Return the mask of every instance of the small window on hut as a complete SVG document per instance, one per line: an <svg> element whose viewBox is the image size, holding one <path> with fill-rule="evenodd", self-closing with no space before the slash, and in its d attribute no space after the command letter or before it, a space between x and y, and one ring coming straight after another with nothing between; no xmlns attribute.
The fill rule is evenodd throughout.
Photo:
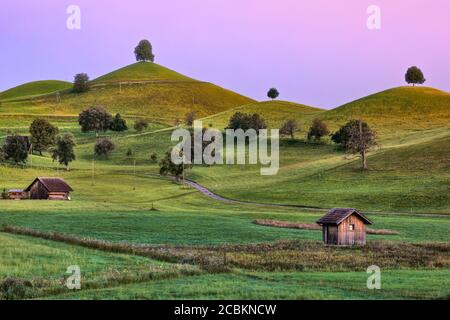
<svg viewBox="0 0 450 320"><path fill-rule="evenodd" d="M349 226L349 230L352 231L356 230L355 229L355 225L354 224L350 224Z"/></svg>

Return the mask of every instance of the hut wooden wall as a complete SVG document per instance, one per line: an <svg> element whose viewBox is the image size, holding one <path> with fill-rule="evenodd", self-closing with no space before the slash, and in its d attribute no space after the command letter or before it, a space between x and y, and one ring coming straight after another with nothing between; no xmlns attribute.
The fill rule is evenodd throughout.
<svg viewBox="0 0 450 320"><path fill-rule="evenodd" d="M344 220L338 227L338 245L353 245L355 244L360 245L364 245L366 242L366 227L364 223L357 215L353 214ZM355 226L354 230L350 230L350 224Z"/></svg>
<svg viewBox="0 0 450 320"><path fill-rule="evenodd" d="M32 186L30 190L30 198L33 199L48 199L48 193L44 186L38 181L36 181Z"/></svg>

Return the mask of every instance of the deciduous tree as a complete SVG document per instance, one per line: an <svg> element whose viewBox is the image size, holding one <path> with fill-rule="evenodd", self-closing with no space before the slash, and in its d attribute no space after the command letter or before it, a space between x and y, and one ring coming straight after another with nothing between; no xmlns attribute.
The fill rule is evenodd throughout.
<svg viewBox="0 0 450 320"><path fill-rule="evenodd" d="M106 132L110 126L112 120L112 116L101 106L93 107L83 111L79 114L79 123L81 127L82 132L95 131L97 138L100 131Z"/></svg>
<svg viewBox="0 0 450 320"><path fill-rule="evenodd" d="M314 119L308 133L308 140L315 140L316 142L320 142L322 137L326 136L330 133L328 128L326 124L322 120L315 118L317 119Z"/></svg>
<svg viewBox="0 0 450 320"><path fill-rule="evenodd" d="M283 125L280 130L280 134L283 136L287 136L288 134L293 140L295 134L299 129L298 124L295 120L291 119L291 120L286 121Z"/></svg>
<svg viewBox="0 0 450 320"><path fill-rule="evenodd" d="M65 165L67 170L69 170L69 163L76 159L74 151L75 143L73 134L69 133L65 133L67 134L57 136L55 144L55 147L51 148L51 151L53 160L57 161L61 164Z"/></svg>
<svg viewBox="0 0 450 320"><path fill-rule="evenodd" d="M30 141L32 145L32 149L38 152L41 156L43 151L44 151L51 147L54 143L57 136L59 132L58 128L51 124L48 120L44 119L35 119L31 124L29 130L31 136Z"/></svg>
<svg viewBox="0 0 450 320"><path fill-rule="evenodd" d="M149 61L154 62L155 57L152 51L152 46L150 42L148 40L144 39L139 42L134 51L135 57L136 57L136 61Z"/></svg>
<svg viewBox="0 0 450 320"><path fill-rule="evenodd" d="M405 75L405 81L409 84L413 84L414 87L417 84L423 84L426 80L422 72L418 67L414 66L408 69Z"/></svg>

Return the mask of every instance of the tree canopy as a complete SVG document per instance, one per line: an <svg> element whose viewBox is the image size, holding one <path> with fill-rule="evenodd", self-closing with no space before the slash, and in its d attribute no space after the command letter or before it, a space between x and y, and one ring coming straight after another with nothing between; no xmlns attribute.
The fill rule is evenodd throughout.
<svg viewBox="0 0 450 320"><path fill-rule="evenodd" d="M289 135L293 140L295 134L299 129L297 121L290 119L291 120L287 120L280 129L280 132L281 136L287 136Z"/></svg>
<svg viewBox="0 0 450 320"><path fill-rule="evenodd" d="M73 92L78 93L80 93L88 91L90 88L89 80L89 76L85 73L79 73L74 76L74 79Z"/></svg>
<svg viewBox="0 0 450 320"><path fill-rule="evenodd" d="M29 141L27 137L14 134L6 137L5 144L2 149L3 149L4 157L8 160L12 161L17 164L21 163L25 163L28 157Z"/></svg>
<svg viewBox="0 0 450 320"><path fill-rule="evenodd" d="M316 118L317 119L314 119L308 133L308 140L314 140L318 142L320 142L321 138L329 134L330 133L326 123L321 120Z"/></svg>
<svg viewBox="0 0 450 320"><path fill-rule="evenodd" d="M30 141L32 145L32 149L39 152L40 155L42 155L42 151L46 150L54 144L56 137L59 133L59 129L53 125L46 119L35 119L31 124L29 130L31 136Z"/></svg>
<svg viewBox="0 0 450 320"><path fill-rule="evenodd" d="M108 130L112 120L112 116L104 108L100 106L95 106L97 107L92 107L83 111L79 115L79 123L81 127L82 132L86 132L93 131L95 132L97 137L100 131L104 132Z"/></svg>
<svg viewBox="0 0 450 320"><path fill-rule="evenodd" d="M414 66L408 69L405 75L405 81L409 84L413 84L414 87L417 84L423 84L426 80L422 72L418 67Z"/></svg>
<svg viewBox="0 0 450 320"><path fill-rule="evenodd" d="M65 133L67 134L57 136L56 140L55 145L51 150L53 160L57 161L61 164L64 164L69 171L69 163L76 159L74 151L75 143L73 134L69 133Z"/></svg>
<svg viewBox="0 0 450 320"><path fill-rule="evenodd" d="M134 53L137 61L149 61L154 62L155 57L152 51L152 46L150 42L148 40L144 39L139 42L139 43L135 48Z"/></svg>
<svg viewBox="0 0 450 320"><path fill-rule="evenodd" d="M347 152L354 153L359 153L361 157L362 163L362 169L368 169L367 161L366 153L373 147L377 145L376 138L376 132L371 129L369 125L365 122L361 120L352 120L348 122L332 135L331 139L336 143L341 145Z"/></svg>
<svg viewBox="0 0 450 320"><path fill-rule="evenodd" d="M95 155L100 156L108 157L112 151L114 151L116 146L115 145L109 138L105 138L97 141L94 147L94 149Z"/></svg>
<svg viewBox="0 0 450 320"><path fill-rule="evenodd" d="M279 91L276 88L272 88L268 91L267 96L272 99L276 99L279 95Z"/></svg>
<svg viewBox="0 0 450 320"><path fill-rule="evenodd" d="M260 115L256 113L252 114L248 114L237 111L229 120L229 123L227 129L243 129L244 131L249 129L253 129L257 131L261 129L267 129L267 124L264 118L260 116Z"/></svg>
<svg viewBox="0 0 450 320"><path fill-rule="evenodd" d="M128 130L128 129L125 118L124 120L118 112L111 121L109 129L112 131L119 132L125 131Z"/></svg>

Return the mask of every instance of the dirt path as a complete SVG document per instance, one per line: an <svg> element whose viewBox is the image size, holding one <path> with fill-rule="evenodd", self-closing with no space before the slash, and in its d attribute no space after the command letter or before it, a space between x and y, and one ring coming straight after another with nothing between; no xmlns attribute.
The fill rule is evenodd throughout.
<svg viewBox="0 0 450 320"><path fill-rule="evenodd" d="M315 207L300 205L285 204L265 203L258 202L252 201L246 201L233 199L224 197L216 194L204 186L192 180L185 179L185 184L189 185L199 191L204 195L212 199L226 203L235 204L248 204L262 206L276 207L295 208L304 210L308 211L323 212L332 208L319 207ZM403 215L408 216L431 217L437 217L450 218L450 214L417 213L390 212L365 211L365 213L375 214L380 215Z"/></svg>

